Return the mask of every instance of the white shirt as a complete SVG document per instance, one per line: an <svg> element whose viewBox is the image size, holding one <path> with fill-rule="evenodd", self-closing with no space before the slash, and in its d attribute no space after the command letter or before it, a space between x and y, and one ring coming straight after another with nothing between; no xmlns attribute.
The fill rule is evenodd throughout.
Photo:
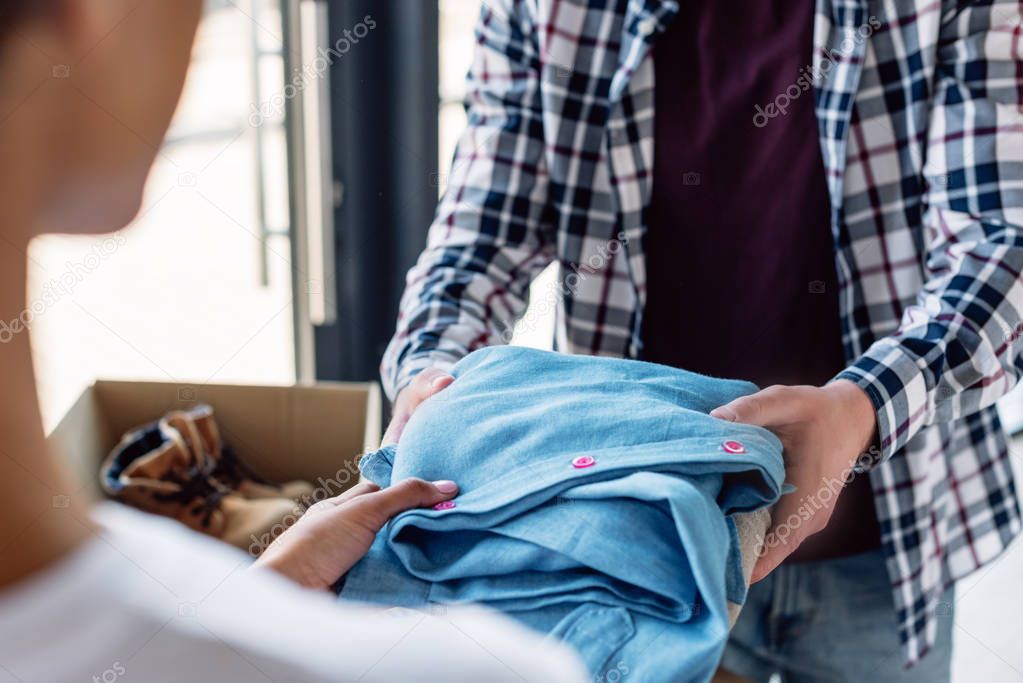
<svg viewBox="0 0 1023 683"><path fill-rule="evenodd" d="M384 609L339 602L328 595L305 590L267 570L250 570L247 556L177 524L109 503L98 508L95 517L102 528L98 536L53 568L0 593L0 683L33 683L142 681L152 683L168 681L270 681L280 683L441 681L445 683L549 683L581 683L588 678L574 655L498 615L478 609L447 609L429 614L403 609Z"/></svg>

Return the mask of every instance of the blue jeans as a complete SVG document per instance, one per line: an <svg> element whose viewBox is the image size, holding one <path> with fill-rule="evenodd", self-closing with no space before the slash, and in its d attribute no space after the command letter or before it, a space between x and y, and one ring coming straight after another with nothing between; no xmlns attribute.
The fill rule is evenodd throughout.
<svg viewBox="0 0 1023 683"><path fill-rule="evenodd" d="M891 589L882 551L878 550L847 557L821 561L783 565L762 581L750 587L746 603L730 636L721 667L757 683L768 681L776 672L784 683L816 683L831 682L940 683L949 681L953 619L954 589L948 589L940 607L936 644L916 666L905 671Z"/></svg>

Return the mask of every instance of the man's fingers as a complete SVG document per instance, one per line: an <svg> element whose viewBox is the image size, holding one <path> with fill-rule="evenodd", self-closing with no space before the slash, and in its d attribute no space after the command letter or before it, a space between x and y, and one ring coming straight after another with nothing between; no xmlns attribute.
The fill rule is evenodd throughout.
<svg viewBox="0 0 1023 683"><path fill-rule="evenodd" d="M436 368L427 368L419 373L408 386L406 409L411 413L418 405L450 384L454 379L450 374Z"/></svg>
<svg viewBox="0 0 1023 683"><path fill-rule="evenodd" d="M800 514L803 499L797 490L781 497L772 511L772 524L765 537L763 548L752 573L751 582L757 582L764 578L794 552L807 537L822 529L829 516L824 509L817 511L816 515L806 518L805 514Z"/></svg>
<svg viewBox="0 0 1023 683"><path fill-rule="evenodd" d="M411 478L402 481L386 489L359 497L350 503L350 507L354 509L358 508L372 524L374 531L378 530L391 519L402 512L412 509L432 506L455 497L458 492L458 486L454 482L446 480L430 482L415 478Z"/></svg>
<svg viewBox="0 0 1023 683"><path fill-rule="evenodd" d="M791 528L787 521L788 515L785 511L779 509L775 511L777 516L771 527L765 536L764 545L752 572L751 582L756 583L764 578L783 562L788 555L795 551L802 539L798 529Z"/></svg>
<svg viewBox="0 0 1023 683"><path fill-rule="evenodd" d="M710 416L729 421L767 427L783 425L800 420L805 412L805 401L798 387L773 386L748 396L741 397L711 411Z"/></svg>
<svg viewBox="0 0 1023 683"><path fill-rule="evenodd" d="M413 379L411 383L400 392L394 404L393 416L381 442L381 447L398 442L406 424L417 407L428 398L437 393L452 383L455 379L449 374L436 368L427 368L422 371Z"/></svg>
<svg viewBox="0 0 1023 683"><path fill-rule="evenodd" d="M766 550L765 554L760 557L755 565L751 575L751 583L757 583L765 578L784 561L785 558L795 550L795 547L787 548L783 550L776 547Z"/></svg>
<svg viewBox="0 0 1023 683"><path fill-rule="evenodd" d="M395 413L382 438L381 443L381 447L396 444L400 438L401 434L411 415L408 411L397 412L397 404L396 406Z"/></svg>
<svg viewBox="0 0 1023 683"><path fill-rule="evenodd" d="M797 422L805 418L807 408L804 393L800 387L773 386L748 396L741 397L710 412L711 416L728 421L771 428L776 428ZM772 512L772 525L765 537L764 545L753 570L751 582L760 581L786 559L813 530L808 527L814 520L804 520L799 514L800 500L798 491L782 496Z"/></svg>

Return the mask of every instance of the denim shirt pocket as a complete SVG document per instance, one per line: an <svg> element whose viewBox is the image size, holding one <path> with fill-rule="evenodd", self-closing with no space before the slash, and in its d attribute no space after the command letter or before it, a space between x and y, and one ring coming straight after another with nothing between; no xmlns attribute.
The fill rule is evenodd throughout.
<svg viewBox="0 0 1023 683"><path fill-rule="evenodd" d="M573 647L589 671L600 680L610 669L616 669L620 663L609 661L635 634L635 628L632 617L627 610L621 607L612 607L584 604L575 609L562 619L549 634L551 638L562 641Z"/></svg>
<svg viewBox="0 0 1023 683"><path fill-rule="evenodd" d="M377 451L363 455L358 464L359 470L363 476L382 488L387 488L390 484L396 450L396 444L391 444L383 447Z"/></svg>

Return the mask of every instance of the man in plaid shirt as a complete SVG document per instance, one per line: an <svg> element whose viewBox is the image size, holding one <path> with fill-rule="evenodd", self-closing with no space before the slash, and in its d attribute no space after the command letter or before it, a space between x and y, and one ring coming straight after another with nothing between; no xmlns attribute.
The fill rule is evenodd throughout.
<svg viewBox="0 0 1023 683"><path fill-rule="evenodd" d="M778 503L770 542L725 656L725 666L759 681L777 672L797 680L948 680L953 583L1000 555L1021 527L1006 442L993 403L1013 387L1023 366L1023 43L1020 3L1003 0L819 0L814 3L647 0L484 0L469 80L468 119L426 249L408 276L396 333L381 365L384 385L396 408L388 437L395 438L418 403L450 382L445 369L477 347L506 342L526 308L530 281L552 262L559 267L556 347L563 352L639 358L777 385L713 411L717 417L767 426L783 440L793 492ZM851 470L866 473L835 491Z"/></svg>

